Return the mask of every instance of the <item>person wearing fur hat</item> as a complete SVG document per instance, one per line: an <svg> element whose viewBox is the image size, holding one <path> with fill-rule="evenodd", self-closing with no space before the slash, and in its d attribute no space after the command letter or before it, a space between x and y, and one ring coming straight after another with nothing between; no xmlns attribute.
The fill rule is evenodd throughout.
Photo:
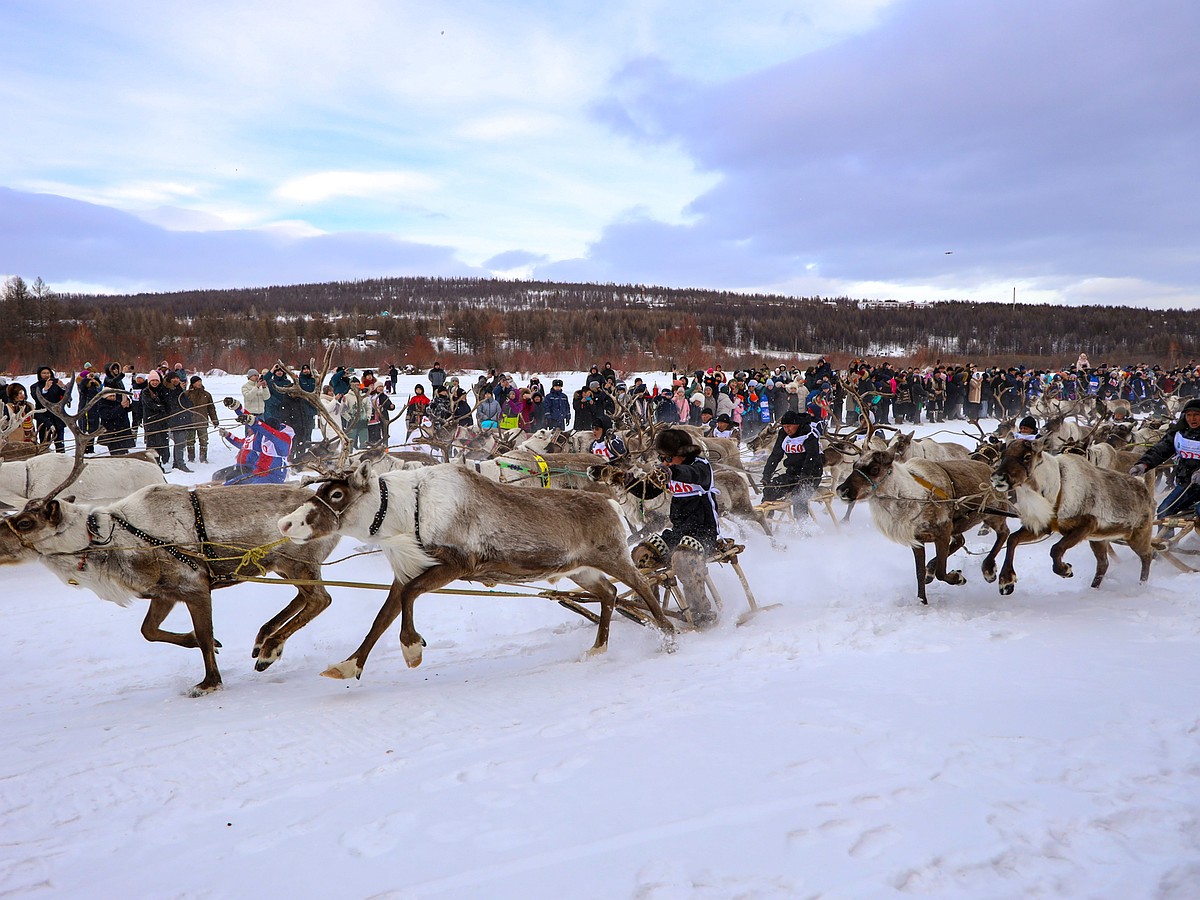
<svg viewBox="0 0 1200 900"><path fill-rule="evenodd" d="M604 416L596 416L593 420L592 432L594 437L588 448L590 452L607 460L619 459L627 454L627 449L621 438L612 431L612 421Z"/></svg>
<svg viewBox="0 0 1200 900"><path fill-rule="evenodd" d="M694 622L698 627L710 626L716 622L716 614L704 588L705 556L714 550L720 536L712 468L689 432L669 427L657 435L654 444L671 498L670 513L671 527L657 535L653 535L633 549L634 562L642 568L666 563L671 566L680 582ZM653 499L665 491L647 479L629 476L624 484L631 493L644 499Z"/></svg>
<svg viewBox="0 0 1200 900"><path fill-rule="evenodd" d="M790 498L794 516L799 519L809 517L808 502L819 484L824 464L824 458L820 446L821 425L806 412L789 411L781 417L779 435L762 471L763 501L773 501ZM775 475L781 462L784 470Z"/></svg>
<svg viewBox="0 0 1200 900"><path fill-rule="evenodd" d="M1178 419L1159 442L1149 448L1129 471L1130 475L1139 476L1175 457L1176 463L1173 474L1174 488L1160 504L1157 511L1158 519L1185 513L1189 509L1196 518L1200 519L1200 398L1194 398L1185 405Z"/></svg>

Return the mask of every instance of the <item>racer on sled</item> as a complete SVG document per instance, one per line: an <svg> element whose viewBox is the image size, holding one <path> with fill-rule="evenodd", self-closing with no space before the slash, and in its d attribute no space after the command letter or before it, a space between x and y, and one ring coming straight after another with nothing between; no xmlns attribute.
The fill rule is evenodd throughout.
<svg viewBox="0 0 1200 900"><path fill-rule="evenodd" d="M633 561L640 568L669 566L679 580L694 623L699 628L712 627L718 618L705 589L705 571L707 555L713 552L720 537L712 469L708 461L702 457L703 449L695 443L689 433L680 429L667 429L656 436L654 444L671 498L670 515L671 527L635 546L632 551ZM653 499L665 491L648 479L629 476L625 483L626 490L643 499Z"/></svg>

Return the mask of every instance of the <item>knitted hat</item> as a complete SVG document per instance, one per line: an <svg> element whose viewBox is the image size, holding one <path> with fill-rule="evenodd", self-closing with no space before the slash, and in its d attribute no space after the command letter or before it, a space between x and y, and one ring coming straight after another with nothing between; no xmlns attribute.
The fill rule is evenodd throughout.
<svg viewBox="0 0 1200 900"><path fill-rule="evenodd" d="M197 383L202 382L201 376L197 375L193 375L189 380L189 385L193 385Z"/></svg>
<svg viewBox="0 0 1200 900"><path fill-rule="evenodd" d="M1181 412L1185 413L1189 411L1200 411L1200 397L1198 397L1188 401Z"/></svg>
<svg viewBox="0 0 1200 900"><path fill-rule="evenodd" d="M258 375L260 374L258 370L254 368L247 369L246 376L248 377L252 375Z"/></svg>

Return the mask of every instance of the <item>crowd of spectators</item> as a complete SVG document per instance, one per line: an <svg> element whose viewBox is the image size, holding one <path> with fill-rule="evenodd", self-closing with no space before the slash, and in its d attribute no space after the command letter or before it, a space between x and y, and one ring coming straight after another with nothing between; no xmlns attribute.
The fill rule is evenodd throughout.
<svg viewBox="0 0 1200 900"><path fill-rule="evenodd" d="M472 379L452 374L436 361L402 404L395 399L401 373L394 365L378 370L338 366L323 386L306 364L291 376L281 364L247 371L241 389L242 412L295 435L290 454L302 452L315 437L329 436L326 420L293 387L320 399L331 420L340 422L356 447L393 443L392 425L402 419L408 441L424 427L477 426L484 429L608 429L618 420L697 425L720 437L748 439L787 413L806 413L819 423L833 416L848 422L858 420L860 402L874 422L899 424L1024 415L1038 398L1128 400L1139 411L1158 409L1164 396L1200 397L1200 371L1193 361L1183 366L1090 364L1083 353L1074 364L1057 369L934 363L926 366L894 366L890 361L857 359L838 371L824 357L805 367L783 364L726 371L720 365L673 373L661 382L622 377L610 363L589 366L578 388L568 393L561 378L546 379L535 375L520 383L513 376L493 369ZM63 452L63 424L41 398L57 403L73 392L85 404L104 389L109 389L88 414L85 424L90 431L104 425L99 441L114 455L126 454L140 439L157 454L163 468L190 471L189 463L208 461L209 433L218 426L217 410L200 374L189 373L182 363L163 362L144 374L115 362L98 369L88 362L71 375L57 376L49 365L38 368L33 385L5 384L3 397L9 412L34 414L9 440L43 441Z"/></svg>

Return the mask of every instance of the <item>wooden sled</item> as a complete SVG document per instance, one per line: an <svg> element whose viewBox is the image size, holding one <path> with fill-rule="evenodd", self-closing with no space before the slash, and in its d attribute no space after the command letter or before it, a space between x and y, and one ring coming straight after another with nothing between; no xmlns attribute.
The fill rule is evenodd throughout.
<svg viewBox="0 0 1200 900"><path fill-rule="evenodd" d="M1182 555L1200 556L1200 549L1185 549L1178 546L1186 537L1196 531L1195 520L1188 518L1167 518L1155 521L1158 530L1152 542L1153 548L1159 556L1183 572L1193 573L1200 572L1200 567L1194 566L1180 558Z"/></svg>
<svg viewBox="0 0 1200 900"><path fill-rule="evenodd" d="M808 500L810 514L815 519L820 506L823 506L836 530L840 530L840 525L832 507L832 503L835 498L833 489L822 485ZM756 505L755 509L761 512L770 521L778 514L783 521L795 524L796 520L792 510L791 500L786 499L772 501L765 501Z"/></svg>
<svg viewBox="0 0 1200 900"><path fill-rule="evenodd" d="M677 578L670 565L641 570L667 616L689 628L695 627L692 614ZM717 548L707 559L708 564L728 564L735 570L744 591L748 609L738 617L737 626L743 625L759 612L777 607L782 604L758 605L739 561L739 556L745 547L727 539L719 542ZM563 606L595 623L599 621L598 613L582 604L600 602L593 594L581 591L555 591L544 594ZM617 593L616 612L641 625L653 624L652 615L631 587ZM705 589L713 608L720 613L724 606L723 599L706 568L705 577Z"/></svg>

